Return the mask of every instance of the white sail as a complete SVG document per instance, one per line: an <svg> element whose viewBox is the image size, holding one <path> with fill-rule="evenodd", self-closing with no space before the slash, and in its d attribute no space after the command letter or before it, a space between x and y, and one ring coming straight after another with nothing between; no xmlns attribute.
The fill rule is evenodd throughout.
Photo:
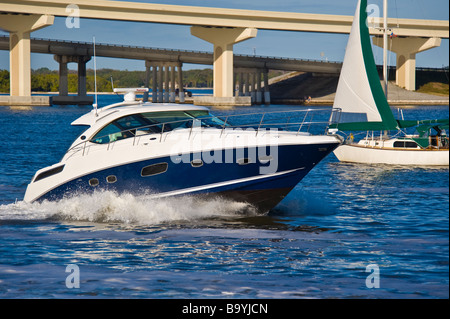
<svg viewBox="0 0 450 319"><path fill-rule="evenodd" d="M360 25L360 18L361 10L366 10L366 0L362 8L359 0L357 7L346 49L345 55L334 102L334 107L343 109L339 121L340 123L353 122L364 122L371 121L378 122L382 120L375 101L369 81L363 54L361 34L361 27L368 28Z"/></svg>

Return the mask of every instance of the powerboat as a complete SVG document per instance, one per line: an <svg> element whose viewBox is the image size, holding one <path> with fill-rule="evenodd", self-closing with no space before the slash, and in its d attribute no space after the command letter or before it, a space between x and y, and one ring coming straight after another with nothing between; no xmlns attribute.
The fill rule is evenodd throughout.
<svg viewBox="0 0 450 319"><path fill-rule="evenodd" d="M184 104L156 104L135 100L139 89L121 89L125 96L124 101L93 110L77 119L71 124L87 126L86 130L76 139L59 162L36 172L27 188L24 199L28 202L54 201L84 193L93 193L97 191L112 191L118 194L128 193L156 197L195 195L219 196L252 205L259 212L264 213L276 206L307 173L342 142L342 137L328 133L312 134L308 131L312 123L308 114L322 111L333 112L337 111L332 109L255 113L240 115L229 115L222 118L212 115L207 107ZM329 115L325 115L326 122L317 122L328 125Z"/></svg>

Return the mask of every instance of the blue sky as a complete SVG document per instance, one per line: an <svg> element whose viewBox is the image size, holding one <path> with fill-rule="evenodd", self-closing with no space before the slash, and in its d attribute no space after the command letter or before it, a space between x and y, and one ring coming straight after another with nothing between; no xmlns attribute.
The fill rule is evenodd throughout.
<svg viewBox="0 0 450 319"><path fill-rule="evenodd" d="M190 35L189 26L82 19L80 23L80 28L65 28L65 18L56 18L54 25L32 33L32 37L91 42L94 35L97 43L145 46L152 47L191 50L212 51L212 45L204 41ZM259 30L256 38L239 43L234 46L234 53L241 54L284 57L337 61L342 62L348 35ZM274 11L347 15L353 15L355 11L357 0L204 0L157 0L153 1L143 0L133 0L137 2L184 5ZM394 18L403 18L449 20L449 0L389 0L388 16ZM417 66L426 67L440 67L449 65L449 40L443 39L440 47L417 54L416 61ZM97 68L108 68L134 70L145 70L144 62L129 60L97 57ZM58 66L51 55L41 54L32 54L32 68L46 67L57 70ZM9 54L5 51L0 51L0 69L9 69ZM382 63L382 50L374 47L374 53L377 63ZM212 66L194 65L184 65L183 69L208 68ZM382 0L368 0L369 4L375 4L379 6L382 13ZM395 64L395 54L389 54L390 64ZM76 70L76 64L71 63L68 68ZM87 68L93 68L93 59L88 63ZM8 34L0 30L1 35Z"/></svg>

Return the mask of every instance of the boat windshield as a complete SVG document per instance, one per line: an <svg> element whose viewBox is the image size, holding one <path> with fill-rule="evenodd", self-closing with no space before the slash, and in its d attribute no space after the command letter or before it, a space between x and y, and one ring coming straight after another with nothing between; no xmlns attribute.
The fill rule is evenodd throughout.
<svg viewBox="0 0 450 319"><path fill-rule="evenodd" d="M192 111L176 111L156 112L142 113L129 115L118 119L108 124L99 131L90 141L101 145L102 144L109 143L118 140L140 135L155 133L167 132L176 129L191 128L194 122L194 126L223 128L230 125L219 118L214 116L207 111L199 110Z"/></svg>

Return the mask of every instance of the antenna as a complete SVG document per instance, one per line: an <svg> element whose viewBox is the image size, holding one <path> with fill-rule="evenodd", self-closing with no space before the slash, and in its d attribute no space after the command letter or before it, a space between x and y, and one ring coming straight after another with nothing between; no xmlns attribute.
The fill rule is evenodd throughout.
<svg viewBox="0 0 450 319"><path fill-rule="evenodd" d="M95 39L95 35L93 38L93 44L94 62L94 77L95 95L95 102L93 105L95 111L95 115L98 116L97 111L97 105L98 107L97 101L98 103L97 96L97 87L96 70L96 56Z"/></svg>

